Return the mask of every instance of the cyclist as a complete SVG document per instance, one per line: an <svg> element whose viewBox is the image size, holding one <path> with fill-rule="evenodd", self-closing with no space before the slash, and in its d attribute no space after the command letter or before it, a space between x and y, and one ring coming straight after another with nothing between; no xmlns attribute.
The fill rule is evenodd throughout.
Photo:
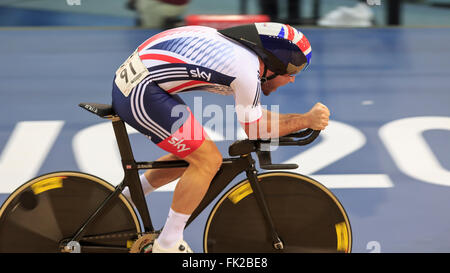
<svg viewBox="0 0 450 273"><path fill-rule="evenodd" d="M153 246L153 252L193 252L183 238L183 231L188 219L207 191L210 182L222 164L222 155L192 114L189 108L176 93L192 90L201 90L234 96L237 117L250 138L267 137L277 137L306 128L322 130L327 126L330 113L326 106L320 103L315 104L308 113L300 114L287 114L271 113L260 106L260 94L268 95L280 87L295 81L295 75L307 68L310 63L311 47L306 37L299 31L289 25L271 22L250 24L219 30L201 26L190 26L171 29L160 33L143 42L117 71L114 80L112 94L112 103L115 111L124 121L146 136L158 146L170 153L157 160L170 160L185 159L189 164L188 168L148 170L140 176L145 195L178 178L180 179L174 191L173 199L165 225ZM127 189L123 192L129 199L129 193ZM259 127L268 129L261 133ZM272 130L276 125L279 130Z"/></svg>

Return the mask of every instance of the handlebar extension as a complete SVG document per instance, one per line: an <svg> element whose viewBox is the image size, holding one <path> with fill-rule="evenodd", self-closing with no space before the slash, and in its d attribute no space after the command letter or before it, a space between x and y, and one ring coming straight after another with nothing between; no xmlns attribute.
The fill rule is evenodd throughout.
<svg viewBox="0 0 450 273"><path fill-rule="evenodd" d="M309 144L315 140L321 132L317 130L308 129L301 131L284 136L277 139L265 140L259 140L255 143L256 145L256 153L259 159L260 168L269 170L286 169L294 169L298 168L298 164L272 164L271 159L271 155L270 151L264 150L261 149L261 144L266 144L280 146L301 146ZM296 141L295 138L302 138Z"/></svg>

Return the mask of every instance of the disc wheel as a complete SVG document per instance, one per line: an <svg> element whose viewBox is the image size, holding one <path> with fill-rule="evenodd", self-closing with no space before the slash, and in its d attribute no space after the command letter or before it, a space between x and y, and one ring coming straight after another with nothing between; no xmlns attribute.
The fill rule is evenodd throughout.
<svg viewBox="0 0 450 273"><path fill-rule="evenodd" d="M284 172L273 172L259 175L258 180L262 189L277 231L284 245L282 250L275 249L268 227L259 208L248 180L242 181L225 193L210 213L204 233L204 252L242 253L299 252L311 252L315 253L330 252L351 252L352 237L350 223L345 210L333 193L318 182L308 177L294 173Z"/></svg>
<svg viewBox="0 0 450 273"><path fill-rule="evenodd" d="M26 252L31 253L42 252L46 253L53 252L61 252L62 246L70 240L89 217L114 190L113 186L97 177L83 173L73 172L58 172L44 175L31 180L20 187L9 196L0 209L0 253ZM141 231L140 224L137 216L130 204L122 194L114 199L87 228L85 233L79 243L81 247L81 252L105 252L128 251L127 247L131 246L132 241Z"/></svg>

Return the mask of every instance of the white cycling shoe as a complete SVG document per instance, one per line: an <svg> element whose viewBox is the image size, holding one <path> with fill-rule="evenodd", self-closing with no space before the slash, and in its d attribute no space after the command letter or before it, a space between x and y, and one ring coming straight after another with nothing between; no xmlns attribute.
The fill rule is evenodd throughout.
<svg viewBox="0 0 450 273"><path fill-rule="evenodd" d="M168 249L164 248L159 245L158 240L155 240L155 241L152 248L152 253L193 253L193 252L186 242L183 240L178 241L175 245L174 247Z"/></svg>

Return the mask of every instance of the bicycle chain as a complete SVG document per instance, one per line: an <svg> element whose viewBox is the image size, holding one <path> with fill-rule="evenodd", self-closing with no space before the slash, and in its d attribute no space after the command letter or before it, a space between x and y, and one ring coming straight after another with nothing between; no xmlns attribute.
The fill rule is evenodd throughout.
<svg viewBox="0 0 450 273"><path fill-rule="evenodd" d="M115 239L120 238L127 237L131 238L137 235L137 239L133 239L133 243L129 249L129 253L139 253L143 251L143 249L148 247L160 233L158 230L154 232L128 232L109 234L101 235L97 235L87 236L82 238L83 241L93 241L105 239ZM151 247L149 249L151 252Z"/></svg>
<svg viewBox="0 0 450 273"><path fill-rule="evenodd" d="M126 233L116 233L112 234L100 235L84 236L81 240L86 241L93 241L97 240L106 239L119 238L136 236L136 234L138 238L146 234L149 234L146 232L142 232L138 233L134 232L130 232Z"/></svg>

